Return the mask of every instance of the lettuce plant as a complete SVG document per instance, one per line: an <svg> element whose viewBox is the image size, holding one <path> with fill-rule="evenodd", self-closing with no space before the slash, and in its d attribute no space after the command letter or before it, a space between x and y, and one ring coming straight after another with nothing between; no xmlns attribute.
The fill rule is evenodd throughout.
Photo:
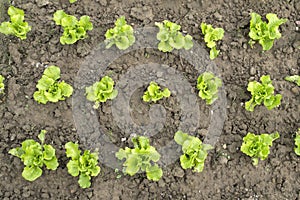
<svg viewBox="0 0 300 200"><path fill-rule="evenodd" d="M121 149L116 153L116 157L120 160L124 159L125 157L126 161L123 164L125 173L130 175L131 176L132 176L141 170L142 171L146 172L147 178L147 179L155 181L157 181L161 178L163 173L161 168L156 164L153 163L157 162L160 158L160 155L156 150L154 147L150 146L150 143L148 138L143 136L139 136L131 139L134 145L134 148L132 149L125 147L125 149Z"/></svg>
<svg viewBox="0 0 300 200"><path fill-rule="evenodd" d="M188 35L185 36L180 32L181 26L175 23L171 22L167 20L165 20L161 23L156 22L155 25L158 26L159 30L157 34L157 39L160 41L158 45L158 49L163 52L171 52L174 48L176 49L180 49L185 48L183 49L188 50L192 48L193 46L192 36Z"/></svg>
<svg viewBox="0 0 300 200"><path fill-rule="evenodd" d="M274 87L271 80L269 75L265 75L260 78L261 82L262 83L260 83L256 81L249 82L247 90L251 92L252 98L248 101L245 104L245 109L249 111L254 111L255 106L258 105L264 104L268 110L270 110L280 105L282 96L280 94L274 95Z"/></svg>
<svg viewBox="0 0 300 200"><path fill-rule="evenodd" d="M69 0L70 3L74 3L78 0Z"/></svg>
<svg viewBox="0 0 300 200"><path fill-rule="evenodd" d="M203 144L199 138L192 136L191 136L186 133L181 132L183 131L179 131L175 133L174 139L176 143L182 146L182 151L183 153L180 158L180 162L183 169L189 169L194 168L192 169L196 172L202 172L204 168L204 166L205 160L208 154L207 151L214 148L211 145L207 144Z"/></svg>
<svg viewBox="0 0 300 200"><path fill-rule="evenodd" d="M270 152L270 147L272 146L272 142L280 137L279 133L277 132L270 134L266 134L256 135L252 133L249 132L243 139L243 143L241 147L241 151L252 158L253 164L255 167L258 163L259 159L264 160L267 158Z"/></svg>
<svg viewBox="0 0 300 200"><path fill-rule="evenodd" d="M56 170L59 164L57 160L57 158L55 154L55 150L52 146L48 144L44 144L46 131L45 130L41 130L39 136L38 134L39 141L40 139L41 144L32 139L28 139L22 142L21 147L14 148L9 151L10 154L15 156L21 159L23 162L25 166L22 175L25 179L29 181L33 181L37 179L37 178L41 176L43 171L42 168L45 165L47 169L54 170Z"/></svg>
<svg viewBox="0 0 300 200"><path fill-rule="evenodd" d="M287 19L279 19L276 14L270 13L266 15L267 20L268 18L268 23L267 23L263 21L262 20L260 15L256 13L251 13L250 30L249 35L250 39L249 43L252 47L255 43L255 41L258 41L261 46L262 46L264 51L271 49L273 45L275 39L279 39L281 37L281 33L279 31L279 26L287 21Z"/></svg>
<svg viewBox="0 0 300 200"><path fill-rule="evenodd" d="M5 86L3 82L5 79L1 74L0 76L0 94L4 94L4 92Z"/></svg>
<svg viewBox="0 0 300 200"><path fill-rule="evenodd" d="M60 25L62 26L64 30L63 34L60 38L60 43L64 45L65 44L73 44L77 42L78 40L87 38L87 31L93 29L93 25L90 21L90 17L85 15L86 16L81 16L80 20L78 21L76 17L71 15L66 14L63 10L59 10L55 12L53 16L53 20L55 21L56 25Z"/></svg>
<svg viewBox="0 0 300 200"><path fill-rule="evenodd" d="M99 103L101 102L105 102L109 99L113 99L118 95L118 91L115 89L114 88L114 83L113 79L108 76L104 76L100 81L95 83L91 86L86 88L86 96L89 101L91 101L95 102L94 108L96 109L99 107Z"/></svg>
<svg viewBox="0 0 300 200"><path fill-rule="evenodd" d="M106 38L105 43L107 44L105 48L109 48L115 44L119 49L124 50L133 45L135 41L135 37L134 35L132 26L128 25L126 21L124 16L122 16L116 20L114 28L108 29L105 35Z"/></svg>
<svg viewBox="0 0 300 200"><path fill-rule="evenodd" d="M199 91L199 97L205 100L208 105L212 104L218 97L218 88L222 86L222 81L212 73L210 72L205 72L199 76L197 80L197 88Z"/></svg>
<svg viewBox="0 0 300 200"><path fill-rule="evenodd" d="M0 33L2 33L6 35L14 35L22 40L26 39L26 37L27 33L31 30L31 26L29 26L27 22L24 22L24 11L20 9L13 7L15 6L10 6L8 10L8 14L10 17L10 22L2 22L0 26Z"/></svg>
<svg viewBox="0 0 300 200"><path fill-rule="evenodd" d="M68 84L63 81L58 81L60 78L60 68L55 66L48 66L50 67L46 68L42 77L38 82L36 86L38 90L38 91L35 92L33 96L34 98L38 103L45 104L49 101L50 102L57 102L60 100L65 100L66 97L70 97L72 95L73 91L73 90L72 86Z"/></svg>
<svg viewBox="0 0 300 200"><path fill-rule="evenodd" d="M171 94L170 90L167 88L166 88L163 90L161 90L157 83L152 81L149 85L146 92L144 94L142 98L143 98L143 101L148 102L153 101L154 103L159 100L163 98L164 97L168 98Z"/></svg>
<svg viewBox="0 0 300 200"><path fill-rule="evenodd" d="M299 86L300 86L300 76L298 75L292 75L294 76L289 76L285 77L285 80L291 82L293 82Z"/></svg>
<svg viewBox="0 0 300 200"><path fill-rule="evenodd" d="M222 40L222 39L224 35L224 30L221 28L213 28L212 25L209 25L205 23L201 23L201 27L202 33L204 36L204 40L206 43L207 47L211 49L210 52L210 58L211 60L215 59L218 55L220 51L216 49L216 41Z"/></svg>
<svg viewBox="0 0 300 200"><path fill-rule="evenodd" d="M300 129L299 127L297 133L296 131L296 136L294 140L295 140L295 146L294 150L297 155L300 156Z"/></svg>
<svg viewBox="0 0 300 200"><path fill-rule="evenodd" d="M91 153L89 150L85 150L83 154L81 156L81 151L79 150L78 145L77 143L69 142L65 144L66 154L67 157L71 158L67 165L68 171L69 174L75 177L79 175L79 179L78 182L81 188L89 188L91 185L91 177L93 176L97 176L100 172L100 168L98 165L98 153L94 152L95 153Z"/></svg>

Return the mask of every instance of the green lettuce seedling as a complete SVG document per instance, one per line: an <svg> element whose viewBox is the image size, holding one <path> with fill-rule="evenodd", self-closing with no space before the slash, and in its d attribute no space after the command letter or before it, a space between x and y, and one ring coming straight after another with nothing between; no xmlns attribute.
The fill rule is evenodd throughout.
<svg viewBox="0 0 300 200"><path fill-rule="evenodd" d="M22 175L25 179L29 181L33 181L37 179L37 178L41 176L43 171L42 168L45 165L47 169L54 170L56 170L59 164L57 160L57 158L55 154L55 150L52 146L48 144L44 144L46 131L45 130L41 130L40 135L39 133L38 137L41 142L41 144L32 139L28 139L22 142L22 146L20 147L14 148L9 151L10 154L15 156L21 159L23 162L25 166Z"/></svg>
<svg viewBox="0 0 300 200"><path fill-rule="evenodd" d="M218 88L222 86L222 81L212 73L210 72L205 72L199 76L197 80L197 88L199 91L199 97L205 100L208 105L212 104L218 97Z"/></svg>
<svg viewBox="0 0 300 200"><path fill-rule="evenodd" d="M259 159L264 160L267 158L270 152L270 147L272 146L272 142L280 137L279 133L277 132L270 134L266 134L256 135L252 133L249 132L243 139L243 143L241 147L241 151L252 158L253 164L255 167L258 163Z"/></svg>
<svg viewBox="0 0 300 200"><path fill-rule="evenodd" d="M55 12L53 16L53 20L55 21L56 25L60 25L62 26L64 31L62 37L61 35L60 40L61 44L73 44L77 42L78 40L87 38L87 31L93 29L93 25L90 21L90 17L88 16L82 16L79 21L78 21L76 17L71 15L66 14L63 10L59 10Z"/></svg>
<svg viewBox="0 0 300 200"><path fill-rule="evenodd" d="M74 3L78 0L69 0L70 3Z"/></svg>
<svg viewBox="0 0 300 200"><path fill-rule="evenodd" d="M221 28L213 28L212 25L208 25L205 23L201 23L201 27L202 33L204 36L204 40L206 43L207 47L211 49L210 52L210 58L211 60L215 59L218 55L220 51L216 49L216 41L222 40L222 39L224 35L224 30Z"/></svg>
<svg viewBox="0 0 300 200"><path fill-rule="evenodd" d="M143 101L148 102L153 101L154 103L159 100L163 98L164 97L168 98L171 94L170 90L167 88L166 88L163 90L161 90L157 83L152 81L149 85L146 92L144 94L142 98L143 98Z"/></svg>
<svg viewBox="0 0 300 200"><path fill-rule="evenodd" d="M251 92L252 98L248 101L245 104L245 109L249 111L254 111L255 106L258 105L264 104L268 110L270 110L280 105L282 96L280 94L274 95L274 87L271 80L269 75L265 75L260 78L261 82L262 83L260 83L256 81L249 82L247 90Z"/></svg>
<svg viewBox="0 0 300 200"><path fill-rule="evenodd" d="M180 32L181 26L167 20L164 20L163 23L154 22L157 27L158 25L159 31L157 34L157 39L160 41L158 45L158 49L163 52L171 52L174 48L176 49L180 49L185 48L183 49L188 50L192 48L193 46L192 36L188 35L185 36Z"/></svg>
<svg viewBox="0 0 300 200"><path fill-rule="evenodd" d="M299 86L300 86L300 76L298 75L292 75L294 76L289 76L285 77L285 80L291 82L293 82Z"/></svg>
<svg viewBox="0 0 300 200"><path fill-rule="evenodd" d="M113 99L118 95L118 91L115 89L114 88L114 83L113 79L108 76L104 76L100 81L95 83L91 86L86 88L86 96L89 101L95 102L94 108L96 109L99 107L99 103L101 102L105 102L109 99Z"/></svg>
<svg viewBox="0 0 300 200"><path fill-rule="evenodd" d="M0 76L0 94L4 94L4 92L5 86L3 81L6 79L1 75Z"/></svg>
<svg viewBox="0 0 300 200"><path fill-rule="evenodd" d="M79 150L78 145L77 143L69 142L65 144L66 154L67 157L71 158L67 165L68 171L69 174L75 177L79 175L79 179L78 182L81 188L89 188L91 185L91 177L93 176L97 176L100 172L100 168L98 165L98 153L94 152L95 153L91 153L89 150L85 150L83 154L81 156L81 150Z"/></svg>
<svg viewBox="0 0 300 200"><path fill-rule="evenodd" d="M10 17L10 22L2 22L0 26L0 33L2 33L6 35L14 35L22 40L26 39L26 37L27 33L31 30L31 26L29 26L27 22L24 22L24 11L20 9L13 7L15 6L10 6L8 10L8 14Z"/></svg>
<svg viewBox="0 0 300 200"><path fill-rule="evenodd" d="M179 131L175 133L174 139L176 143L182 146L182 151L183 153L180 158L180 162L183 169L189 169L194 168L192 169L196 172L202 172L204 168L204 166L205 160L208 154L207 151L214 148L211 145L207 144L203 144L201 140L199 138L192 136L191 136L186 133L181 132L183 131Z"/></svg>
<svg viewBox="0 0 300 200"><path fill-rule="evenodd" d="M154 147L150 146L150 143L148 138L143 136L139 136L131 139L134 145L134 148L132 149L125 147L125 149L121 149L116 153L116 157L120 160L124 159L125 157L126 161L123 164L125 173L130 175L131 176L132 176L141 170L141 171L146 172L147 178L149 180L157 181L161 178L163 173L161 168L156 164L153 163L157 162L160 158L160 155L156 150Z"/></svg>
<svg viewBox="0 0 300 200"><path fill-rule="evenodd" d="M295 146L294 150L297 155L300 156L300 128L298 128L298 131L296 133L295 142Z"/></svg>
<svg viewBox="0 0 300 200"><path fill-rule="evenodd" d="M255 43L255 41L258 41L262 46L264 51L271 49L273 45L275 39L279 39L281 37L281 33L279 31L279 26L287 21L287 19L279 19L276 14L270 13L266 15L267 20L268 18L268 23L267 23L263 21L262 20L260 15L256 13L251 13L250 30L249 35L250 39L249 43L252 48Z"/></svg>
<svg viewBox="0 0 300 200"><path fill-rule="evenodd" d="M45 104L49 101L50 102L57 102L60 100L65 100L66 97L70 97L72 95L73 91L73 90L72 86L68 84L63 81L58 81L60 78L60 68L55 66L48 66L50 67L46 68L42 77L38 82L36 86L38 90L38 91L35 92L33 96L34 98L38 103Z"/></svg>
<svg viewBox="0 0 300 200"><path fill-rule="evenodd" d="M105 41L106 45L106 48L109 48L115 44L119 49L124 50L133 45L135 41L135 37L134 35L132 26L128 25L126 21L124 16L122 16L116 20L114 28L108 29L105 35L106 39Z"/></svg>

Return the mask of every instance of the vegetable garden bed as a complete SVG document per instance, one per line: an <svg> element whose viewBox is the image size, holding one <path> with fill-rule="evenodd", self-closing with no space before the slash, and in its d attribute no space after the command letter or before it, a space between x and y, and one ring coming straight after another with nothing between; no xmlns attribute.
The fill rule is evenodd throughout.
<svg viewBox="0 0 300 200"><path fill-rule="evenodd" d="M0 178L0 199L7 199L250 199L300 199L300 157L294 152L296 131L300 128L300 87L284 78L300 74L300 43L299 20L300 2L295 0L285 1L218 0L213 2L206 0L157 0L153 1L133 0L78 0L72 4L67 0L46 0L10 1L6 0L0 3L0 22L9 21L7 9L12 5L25 11L25 20L31 27L25 39L0 34L0 88ZM251 13L258 13L265 22L267 13L274 13L282 20L279 29L281 35L270 49L270 43L259 44L249 43ZM26 139L35 139L30 144L45 151L41 174L21 174L24 168L20 152L17 148ZM126 26L128 42L120 44L114 42L114 30L106 34L107 29L112 29L120 16L124 16L128 25L132 26L135 39L131 36L132 30ZM266 142L261 155L251 154L247 148L257 138L248 133L272 135ZM176 25L168 23L162 24L165 19L180 25L184 37L175 34L173 42L165 43L165 34L155 35L160 31ZM187 160L193 155L183 147L186 141L195 143L202 148L196 150L205 162L190 164ZM140 168L147 173L134 173L137 169L132 167L130 156L134 151L138 152L139 159L151 159L151 165L144 161ZM63 91L61 96L50 96L45 94L47 83L53 90L59 88ZM100 81L106 86L107 95L97 99L93 92L101 87ZM217 28L216 45L202 35L213 31L212 27ZM216 88L210 91L211 96L197 93L206 88L206 79ZM89 175L84 177L84 167L77 171L77 164L90 162ZM59 39L65 33L76 29L79 34L71 40L66 37ZM72 26L62 22L62 17L74 15ZM253 97L258 94L269 100L259 105ZM122 158L126 158L127 175L122 172ZM144 137L131 141L137 135L149 136L150 142ZM203 76L198 76L205 71L214 73ZM95 151L99 153L99 168L97 162ZM178 158L184 150L186 157ZM57 10L64 10L57 13L54 22L53 17ZM254 92L254 87L260 87L259 92ZM49 66L59 66L60 72L55 68ZM254 105L244 104L250 100ZM125 26L121 18L119 24ZM184 43L178 46L177 40ZM85 92L90 94L86 100ZM266 152L271 143L270 152Z"/></svg>

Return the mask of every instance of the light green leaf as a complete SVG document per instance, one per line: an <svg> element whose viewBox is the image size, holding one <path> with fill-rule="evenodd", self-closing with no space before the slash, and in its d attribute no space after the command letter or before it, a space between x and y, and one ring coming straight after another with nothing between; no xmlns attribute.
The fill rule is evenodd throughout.
<svg viewBox="0 0 300 200"><path fill-rule="evenodd" d="M68 173L73 176L75 177L79 175L79 164L77 160L70 160L67 165Z"/></svg>
<svg viewBox="0 0 300 200"><path fill-rule="evenodd" d="M45 134L48 132L45 130L41 130L39 135L38 136L38 137L42 144L44 143L45 139Z"/></svg>
<svg viewBox="0 0 300 200"><path fill-rule="evenodd" d="M54 170L56 170L59 165L58 161L56 157L54 157L50 160L44 160L44 164L46 165L47 169Z"/></svg>
<svg viewBox="0 0 300 200"><path fill-rule="evenodd" d="M138 157L134 155L129 155L125 163L126 169L126 173L130 175L131 176L132 176L138 172L140 168L141 163L141 159Z"/></svg>
<svg viewBox="0 0 300 200"><path fill-rule="evenodd" d="M81 151L78 149L78 145L77 143L69 142L65 144L66 154L66 156L71 158L73 160L78 160L80 156Z"/></svg>
<svg viewBox="0 0 300 200"><path fill-rule="evenodd" d="M159 181L160 178L162 177L163 173L162 169L156 164L152 166L151 166L146 169L146 173L147 177L148 180Z"/></svg>
<svg viewBox="0 0 300 200"><path fill-rule="evenodd" d="M49 100L45 97L44 92L45 91L40 90L42 91L36 91L33 96L35 101L37 101L39 103L46 104L48 101Z"/></svg>
<svg viewBox="0 0 300 200"><path fill-rule="evenodd" d="M89 188L91 185L91 177L83 174L80 174L80 176L78 182L81 188Z"/></svg>
<svg viewBox="0 0 300 200"><path fill-rule="evenodd" d="M22 175L25 179L29 181L33 181L35 180L42 175L42 169L38 167L34 166L27 166L25 167L24 168L24 169L22 173Z"/></svg>
<svg viewBox="0 0 300 200"><path fill-rule="evenodd" d="M63 81L59 83L58 86L61 90L62 91L61 95L62 93L62 96L66 97L70 97L72 95L73 91L73 90L72 86L68 84Z"/></svg>
<svg viewBox="0 0 300 200"><path fill-rule="evenodd" d="M60 77L60 68L56 66L50 66L46 68L44 72L44 75L51 79L55 80L54 81L59 79Z"/></svg>
<svg viewBox="0 0 300 200"><path fill-rule="evenodd" d="M186 133L181 132L183 131L177 131L175 134L174 139L177 144L182 145L183 145L184 142L189 139L189 135Z"/></svg>

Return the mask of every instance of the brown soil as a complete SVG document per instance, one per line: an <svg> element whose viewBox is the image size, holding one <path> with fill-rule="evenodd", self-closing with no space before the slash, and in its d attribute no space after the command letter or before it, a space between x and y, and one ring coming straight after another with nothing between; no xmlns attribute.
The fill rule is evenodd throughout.
<svg viewBox="0 0 300 200"><path fill-rule="evenodd" d="M219 0L215 1L203 0L157 0L153 1L137 0L79 0L74 4L70 5L67 0L31 0L25 1L15 0L13 5L25 10L25 18L33 28L24 42L14 37L0 34L0 74L6 77L6 94L0 97L0 178L0 199L6 199L135 199L243 199L300 200L300 157L293 152L295 132L300 125L300 88L283 80L286 75L300 74L300 59L299 48L300 34L296 30L296 22L299 18L300 2L296 0L283 1L277 0L252 1L248 0ZM143 173L132 176L123 176L117 179L114 169L106 165L107 159L100 156L101 174L92 180L92 188L82 189L78 186L77 179L68 174L66 166L68 160L65 156L64 144L70 141L78 141L82 148L99 148L100 152L104 151L99 140L100 135L89 135L83 138L81 130L93 130L81 128L74 117L74 108L78 109L75 97L53 104L39 105L32 98L37 83L47 65L60 66L63 80L69 83L74 83L76 89L80 90L76 80L84 63L88 59L104 40L104 35L107 29L112 27L116 18L121 15L125 16L128 22L136 29L146 27L155 27L154 23L167 19L180 24L183 30L192 35L196 42L207 51L202 62L207 63L208 53L199 28L200 22L206 22L225 29L225 36L218 46L221 52L212 65L216 66L226 92L226 117L221 135L213 150L209 152L204 171L196 174L190 170L182 170L178 159L172 163L164 165L162 179L157 182L148 181ZM169 99L161 100L156 108L144 103L137 97L141 96L147 84L136 89L130 99L129 104L132 109L131 116L136 125L145 125L151 119L166 117L163 125L155 135L151 135L151 144L159 149L171 141L185 115L180 106L179 95L173 94ZM60 166L56 171L45 170L42 176L32 183L25 180L21 176L23 165L19 159L8 154L9 150L17 146L24 140L30 138L36 139L41 128L49 131L45 140L56 148ZM199 69L175 53L165 54L149 48L131 51L112 61L102 74L109 74L118 82L131 67L147 63L158 63L170 66L181 73L194 88ZM250 11L264 16L269 12L275 13L281 18L287 18L288 22L280 27L282 38L278 40L270 51L262 53L259 44L252 49L248 45ZM60 27L55 25L52 19L53 13L62 8L68 13L76 16L89 15L95 28L88 33L89 37L72 45L61 45L58 40L62 32ZM257 80L264 74L270 74L277 92L283 95L281 106L270 111L261 105L253 112L246 111L243 104L251 98L246 89L249 80ZM268 159L261 161L257 167L252 166L251 159L240 151L242 139L248 132L261 133L271 133L277 130L282 137L275 141ZM96 111L92 109L85 111L92 116L98 116L97 120L107 139L116 146L123 147L130 145L131 129L127 132L115 121L112 110L114 102L106 102ZM198 126L190 132L205 140L212 118L211 107L206 105L204 101L197 99L196 103L201 111L199 115L201 120ZM10 5L5 0L4 5L0 3L0 13ZM0 14L1 22L8 19L7 14ZM150 110L160 111L158 117ZM161 77L158 71L154 77ZM196 95L195 89L190 92ZM93 105L88 102L87 107ZM87 83L95 81L90 79Z"/></svg>

